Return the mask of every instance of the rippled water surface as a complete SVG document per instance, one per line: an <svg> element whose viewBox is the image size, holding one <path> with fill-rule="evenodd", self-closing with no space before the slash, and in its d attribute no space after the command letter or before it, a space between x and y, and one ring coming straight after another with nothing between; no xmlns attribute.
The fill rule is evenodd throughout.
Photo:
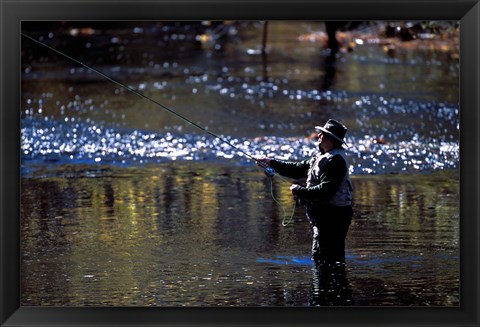
<svg viewBox="0 0 480 327"><path fill-rule="evenodd" d="M354 51L340 53L334 63L329 61L320 41L308 41L303 37L324 29L320 22L270 22L267 56L260 56L262 25L254 22L230 23L211 27L195 24L128 23L90 27L40 22L23 25L25 33L69 54L228 140L232 147L101 76L29 40L22 39L22 112L21 131L22 171L22 305L135 305L175 306L314 305L459 305L459 160L458 49L399 47L393 52L368 39L352 39ZM341 271L316 268L308 257L311 237L303 208L296 208L292 223L283 228L284 212L289 215L293 205L286 181L276 178L272 187L282 206L272 200L269 180L248 156L268 155L291 160L306 158L314 152L313 126L323 124L329 118L338 118L349 127L347 138L355 196L355 214L347 242L347 265Z"/></svg>
<svg viewBox="0 0 480 327"><path fill-rule="evenodd" d="M22 227L23 233L23 304L39 305L308 305L316 299L314 289L315 269L309 257L311 237L303 208L297 208L292 222L285 228L281 224L285 212L270 197L268 179L256 168L194 163L156 165L145 168L106 168L75 165L40 172L35 177L23 179ZM353 179L356 195L355 217L347 240L347 280L341 285L351 292L351 302L332 302L339 304L372 305L458 305L459 241L458 178L440 174L432 176L358 176ZM278 179L274 184L274 192L289 213L293 205L286 182Z"/></svg>

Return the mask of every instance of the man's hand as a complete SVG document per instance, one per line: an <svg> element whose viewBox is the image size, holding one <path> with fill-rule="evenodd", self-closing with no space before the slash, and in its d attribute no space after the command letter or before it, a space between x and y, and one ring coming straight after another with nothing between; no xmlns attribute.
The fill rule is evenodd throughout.
<svg viewBox="0 0 480 327"><path fill-rule="evenodd" d="M296 196L296 192L301 188L301 186L297 184L292 184L290 187L290 189L293 195Z"/></svg>

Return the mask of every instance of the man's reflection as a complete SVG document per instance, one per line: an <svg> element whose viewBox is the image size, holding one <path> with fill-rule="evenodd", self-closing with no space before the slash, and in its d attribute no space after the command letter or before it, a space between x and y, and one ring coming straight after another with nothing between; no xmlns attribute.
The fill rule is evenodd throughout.
<svg viewBox="0 0 480 327"><path fill-rule="evenodd" d="M313 276L312 281L312 287L310 297L310 306L348 306L352 305L352 296L348 285L348 281L346 277L346 267L344 262L334 262L323 260L317 260L312 267Z"/></svg>

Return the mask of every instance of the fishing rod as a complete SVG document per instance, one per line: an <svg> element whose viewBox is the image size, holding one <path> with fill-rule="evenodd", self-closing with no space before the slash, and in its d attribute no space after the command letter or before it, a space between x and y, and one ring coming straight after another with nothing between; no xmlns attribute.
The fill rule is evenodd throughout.
<svg viewBox="0 0 480 327"><path fill-rule="evenodd" d="M212 132L159 102L149 97L127 85L84 63L53 47L26 34L21 33L21 35L30 40L84 67L98 74L106 79L140 97L153 103L173 115L179 118L189 124L212 136L243 154L248 158L254 161L259 166L263 168L266 175L270 180L271 195L273 199L283 209L284 215L282 223L283 227L287 225L292 221L295 209L295 202L294 204L292 214L288 222L285 224L285 219L286 215L283 207L273 194L273 178L276 172L273 168L265 166L254 157L248 153L234 145L226 139ZM277 176L288 183L288 180L279 175Z"/></svg>

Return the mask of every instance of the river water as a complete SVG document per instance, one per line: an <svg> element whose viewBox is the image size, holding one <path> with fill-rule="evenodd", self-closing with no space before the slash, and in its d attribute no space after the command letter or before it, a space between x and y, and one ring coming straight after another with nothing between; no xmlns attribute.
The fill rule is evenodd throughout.
<svg viewBox="0 0 480 327"><path fill-rule="evenodd" d="M350 35L353 51L340 53L332 63L322 47L322 22L269 22L268 56L261 56L261 22L237 22L210 26L190 23L164 24L154 22L105 24L39 22L22 24L23 32L99 70L226 139L235 149L92 71L23 37L22 42L22 188L21 199L22 305L47 306L273 306L346 305L377 306L458 306L459 302L459 172L458 41L439 46L387 48L370 35L374 29L366 26ZM330 118L341 119L349 128L347 138L355 196L354 217L347 240L346 266L337 272L317 268L309 258L311 236L303 207L295 209L291 223L284 227L281 221L290 217L293 204L286 180L274 178L273 184L246 154L293 160L305 158L315 152L314 142L309 136L315 127Z"/></svg>

